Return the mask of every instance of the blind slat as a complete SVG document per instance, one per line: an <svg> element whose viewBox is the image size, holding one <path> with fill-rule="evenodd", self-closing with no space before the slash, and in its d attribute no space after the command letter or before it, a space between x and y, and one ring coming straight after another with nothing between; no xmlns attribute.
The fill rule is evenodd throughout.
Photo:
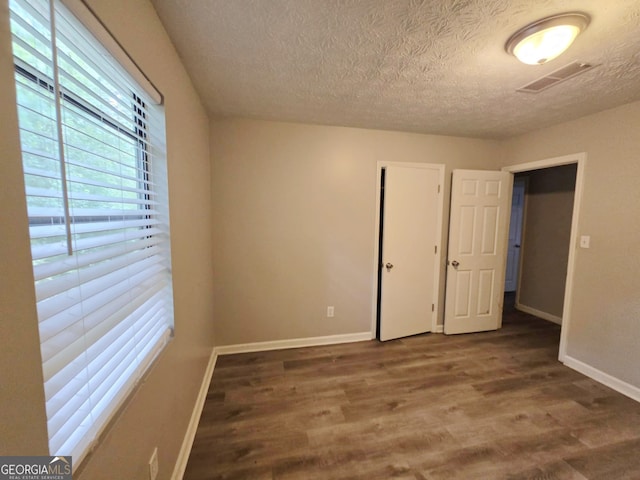
<svg viewBox="0 0 640 480"><path fill-rule="evenodd" d="M123 285L115 286L98 298L94 298L94 304L89 307L95 309L88 314L83 316L84 326L78 321L56 336L43 343L43 370L45 382L54 377L69 361L79 357L120 321L124 321L140 306L156 293L167 287L161 283L156 282L136 299L126 294L127 290L119 290ZM83 334L79 336L77 328L84 328ZM120 292L120 295L112 295L116 292Z"/></svg>
<svg viewBox="0 0 640 480"><path fill-rule="evenodd" d="M77 282L86 283L93 280L98 279L122 269L126 269L130 272L132 265L138 265L139 262L152 257L156 262L162 262L163 258L159 254L160 250L155 247L150 249L138 250L131 253L114 258L107 262L103 262L78 270L77 274L61 277L49 282L42 282L36 286L36 297L38 301L42 301L46 299L65 292L71 289Z"/></svg>
<svg viewBox="0 0 640 480"><path fill-rule="evenodd" d="M152 217L139 220L119 220L111 222L97 222L74 224L71 225L72 234L77 234L113 231L132 228L142 228L156 225L160 222ZM30 235L32 239L39 238L57 237L65 234L65 227L62 225L55 225L46 224L42 225L30 225Z"/></svg>
<svg viewBox="0 0 640 480"><path fill-rule="evenodd" d="M77 239L73 242L76 250L87 250L130 241L161 233L160 229L152 228L140 229L132 230L110 235L104 235L80 239ZM44 245L36 245L32 247L32 256L34 260L40 260L49 257L54 257L62 255L66 252L66 245L63 241Z"/></svg>
<svg viewBox="0 0 640 480"><path fill-rule="evenodd" d="M108 219L133 218L144 216L155 216L160 214L159 210L147 209L114 210L83 208L75 208L71 215L74 217L89 217L100 218L100 222ZM62 214L59 208L51 207L41 207L28 205L29 217L35 218L40 217L58 217Z"/></svg>
<svg viewBox="0 0 640 480"><path fill-rule="evenodd" d="M147 248L153 246L163 244L162 239L158 236L145 238L144 240L133 243L133 242L84 253L81 257L72 257L66 256L53 261L49 263L45 263L34 265L34 275L36 282L71 271L75 268L81 268L91 264L103 261L116 256L126 254L131 251L141 248ZM165 257L167 252L164 252Z"/></svg>
<svg viewBox="0 0 640 480"><path fill-rule="evenodd" d="M143 259L123 270L117 270L103 277L83 283L81 287L74 287L65 289L62 295L46 298L38 302L37 309L40 317L45 319L70 309L82 302L83 317L86 319L93 311L120 296L137 288L133 280L142 272L151 276L158 269L157 264L161 262L161 257L156 256ZM76 286L81 282L75 282Z"/></svg>
<svg viewBox="0 0 640 480"><path fill-rule="evenodd" d="M126 321L118 323L112 328L87 350L85 358L81 361L75 360L70 362L50 379L45 382L45 391L48 408L51 407L51 415L63 408L68 399L81 392L82 383L87 383L89 371L98 371L104 363L103 357L108 357L115 351L119 350L123 344L134 338L124 338L120 333L133 326L137 318L132 313ZM156 293L136 307L136 312L146 311L140 317L144 320L148 311L154 312L153 318L157 320L159 315L164 315L166 310L166 303L163 297L162 291Z"/></svg>

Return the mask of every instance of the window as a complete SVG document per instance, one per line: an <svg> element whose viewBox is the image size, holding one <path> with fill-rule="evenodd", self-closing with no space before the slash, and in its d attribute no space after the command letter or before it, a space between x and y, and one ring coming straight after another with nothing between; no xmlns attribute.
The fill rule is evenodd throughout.
<svg viewBox="0 0 640 480"><path fill-rule="evenodd" d="M38 315L50 449L52 455L74 455L74 465L78 465L88 449L170 337L173 323L163 111L146 87L141 87L58 0L10 0L17 103Z"/></svg>

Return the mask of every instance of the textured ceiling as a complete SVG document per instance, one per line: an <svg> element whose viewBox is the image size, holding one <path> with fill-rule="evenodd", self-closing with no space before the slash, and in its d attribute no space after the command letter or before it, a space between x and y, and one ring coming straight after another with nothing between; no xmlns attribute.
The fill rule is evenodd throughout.
<svg viewBox="0 0 640 480"><path fill-rule="evenodd" d="M152 0L210 114L323 124L490 138L505 138L640 99L640 0ZM524 25L541 17L572 10L589 13L592 22L567 52L541 67L522 64L503 50L509 36ZM601 65L595 69L537 94L518 93L514 90L575 60Z"/></svg>

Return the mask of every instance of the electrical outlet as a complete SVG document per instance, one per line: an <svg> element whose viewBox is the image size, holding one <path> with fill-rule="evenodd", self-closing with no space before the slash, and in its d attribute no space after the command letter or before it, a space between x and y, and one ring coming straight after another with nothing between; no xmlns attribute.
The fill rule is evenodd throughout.
<svg viewBox="0 0 640 480"><path fill-rule="evenodd" d="M330 318L334 317L334 306L328 306L327 309L327 317Z"/></svg>
<svg viewBox="0 0 640 480"><path fill-rule="evenodd" d="M157 447L156 447L153 452L151 457L149 461L149 476L150 480L156 480L158 473L159 468L158 465L158 451Z"/></svg>

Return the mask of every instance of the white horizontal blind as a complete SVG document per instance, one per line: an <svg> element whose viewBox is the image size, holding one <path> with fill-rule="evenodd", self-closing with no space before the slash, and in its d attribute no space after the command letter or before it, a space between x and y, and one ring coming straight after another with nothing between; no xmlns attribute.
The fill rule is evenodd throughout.
<svg viewBox="0 0 640 480"><path fill-rule="evenodd" d="M91 444L168 339L173 325L173 313L168 224L163 112L68 11L56 0L10 0L17 98L39 324L51 455L74 455L74 467L83 458Z"/></svg>

